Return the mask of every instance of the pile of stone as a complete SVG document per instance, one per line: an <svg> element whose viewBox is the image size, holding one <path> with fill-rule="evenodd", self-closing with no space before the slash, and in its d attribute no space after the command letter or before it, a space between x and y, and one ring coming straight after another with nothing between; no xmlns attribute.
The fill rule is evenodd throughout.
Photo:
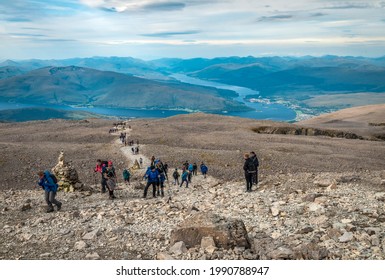
<svg viewBox="0 0 385 280"><path fill-rule="evenodd" d="M59 188L59 192L61 190L67 192L72 192L80 189L81 185L78 174L76 170L70 163L65 161L64 157L64 153L65 152L61 151L58 158L58 162L56 166L52 169L53 174L57 177L58 181Z"/></svg>

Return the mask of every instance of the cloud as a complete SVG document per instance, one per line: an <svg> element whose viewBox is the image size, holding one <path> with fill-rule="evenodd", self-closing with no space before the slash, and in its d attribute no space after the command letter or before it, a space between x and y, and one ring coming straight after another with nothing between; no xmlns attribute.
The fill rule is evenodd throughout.
<svg viewBox="0 0 385 280"><path fill-rule="evenodd" d="M318 17L327 16L327 14L319 12L315 13L314 13L309 16L313 17Z"/></svg>
<svg viewBox="0 0 385 280"><path fill-rule="evenodd" d="M33 20L22 17L12 17L10 18L5 18L5 21L12 22L30 22Z"/></svg>
<svg viewBox="0 0 385 280"><path fill-rule="evenodd" d="M279 21L291 19L293 18L293 15L289 15L288 14L284 15L278 15L266 17L265 16L258 19L257 21L262 22Z"/></svg>
<svg viewBox="0 0 385 280"><path fill-rule="evenodd" d="M23 33L10 33L8 34L12 36L23 37L47 37L46 35L40 34Z"/></svg>
<svg viewBox="0 0 385 280"><path fill-rule="evenodd" d="M372 8L373 6L369 4L365 3L347 3L343 4L339 4L331 6L326 7L323 9L361 9Z"/></svg>
<svg viewBox="0 0 385 280"><path fill-rule="evenodd" d="M142 9L150 11L166 11L181 10L185 8L186 4L181 2L156 2L148 4L142 6Z"/></svg>
<svg viewBox="0 0 385 280"><path fill-rule="evenodd" d="M150 37L169 37L181 35L186 35L199 34L200 32L201 31L192 30L190 31L186 31L168 32L160 32L154 33L140 34L141 36Z"/></svg>
<svg viewBox="0 0 385 280"><path fill-rule="evenodd" d="M186 2L197 3L201 1L187 1L183 2L159 0L146 1L146 0L129 1L121 0L80 0L83 4L93 8L97 8L109 12L115 12L119 13L124 12L140 12L147 11L153 12L170 11L183 10L186 6Z"/></svg>

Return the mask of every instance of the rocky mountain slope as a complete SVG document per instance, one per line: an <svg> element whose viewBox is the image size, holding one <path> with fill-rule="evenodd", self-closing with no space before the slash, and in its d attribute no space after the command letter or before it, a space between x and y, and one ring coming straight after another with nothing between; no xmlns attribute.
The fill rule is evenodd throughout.
<svg viewBox="0 0 385 280"><path fill-rule="evenodd" d="M53 121L10 124L0 124L1 134L0 139L3 156L0 165L3 181L0 194L0 259L385 259L385 207L385 183L384 142L353 139L340 139L321 136L256 134L252 129L259 126L281 126L277 123L201 114L195 114L159 120L137 120L128 122L131 128L126 130L129 140L139 141L141 155L146 161L154 154L172 167L180 167L185 160L207 163L210 177L205 179L199 174L193 177L189 188L179 188L171 183L167 185L165 197L143 199L143 168L134 173L131 185L125 186L120 183L120 190L116 190L117 200L111 200L99 191L98 179L92 171L96 158L112 159L121 177L123 167L131 166L135 158L130 151L131 147L120 144L118 139L119 131L115 134L108 133L113 121L94 120L82 121ZM88 191L57 194L63 203L62 211L46 214L42 190L33 188L37 170L54 166L60 150L64 150L67 158L78 171L80 179ZM260 184L250 193L246 193L242 170L242 154L252 150L256 152L260 160ZM182 233L193 230L201 240L192 247L190 239ZM198 222L210 226L191 229L186 225ZM229 241L226 247L219 241L226 237Z"/></svg>
<svg viewBox="0 0 385 280"><path fill-rule="evenodd" d="M309 127L314 127L326 129L333 129L353 132L366 137L371 137L385 140L385 104L378 104L376 105L370 105L350 108L323 115L299 122L297 124Z"/></svg>

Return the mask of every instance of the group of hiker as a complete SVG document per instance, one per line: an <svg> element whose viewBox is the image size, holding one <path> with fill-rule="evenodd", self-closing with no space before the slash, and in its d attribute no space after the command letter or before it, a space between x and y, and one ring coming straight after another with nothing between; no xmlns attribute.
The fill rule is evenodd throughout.
<svg viewBox="0 0 385 280"><path fill-rule="evenodd" d="M165 180L169 180L168 175L168 164L152 156L150 165L146 170L142 178L147 180L143 194L143 198L147 197L149 187L152 186L152 193L153 197L159 196L164 197ZM93 172L101 174L101 192L106 194L107 190L110 199L115 199L114 191L117 186L117 177L115 168L112 161L102 161L99 158ZM59 212L63 204L56 199L56 195L58 186L56 177L48 171L40 171L38 184L45 190L45 200L48 206L47 212L54 212L54 204ZM245 174L246 184L246 192L251 192L253 184L258 185L258 172L259 162L257 157L254 152L244 154L244 162L243 169ZM173 171L172 176L174 185L181 187L185 184L187 189L192 180L192 177L198 175L198 165L195 163L190 163L186 160L182 165L179 172L178 167ZM123 179L125 184L130 185L131 174L129 169L123 169ZM208 170L208 166L202 161L199 167L202 175L206 178ZM142 161L141 166L142 169Z"/></svg>
<svg viewBox="0 0 385 280"><path fill-rule="evenodd" d="M191 183L192 176L196 176L198 167L196 163L192 164L187 161L185 161L182 166L181 173L180 175L177 167L173 173L174 185L179 185L181 188L184 182L186 183L186 188L188 188L188 184ZM205 179L208 171L208 168L203 161L200 165L200 170ZM181 183L179 183L179 179L181 176Z"/></svg>

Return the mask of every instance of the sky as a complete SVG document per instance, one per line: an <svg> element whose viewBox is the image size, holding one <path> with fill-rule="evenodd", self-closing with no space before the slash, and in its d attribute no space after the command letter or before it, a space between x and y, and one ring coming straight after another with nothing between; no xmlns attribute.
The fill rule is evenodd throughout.
<svg viewBox="0 0 385 280"><path fill-rule="evenodd" d="M8 59L57 59L77 57L108 56L134 57L148 60L166 57L191 58L195 57L254 56L303 56L307 55L320 56L328 54L346 56L358 56L379 57L385 55L385 0L347 1L322 0L151 0L9 0L0 0L0 61Z"/></svg>

